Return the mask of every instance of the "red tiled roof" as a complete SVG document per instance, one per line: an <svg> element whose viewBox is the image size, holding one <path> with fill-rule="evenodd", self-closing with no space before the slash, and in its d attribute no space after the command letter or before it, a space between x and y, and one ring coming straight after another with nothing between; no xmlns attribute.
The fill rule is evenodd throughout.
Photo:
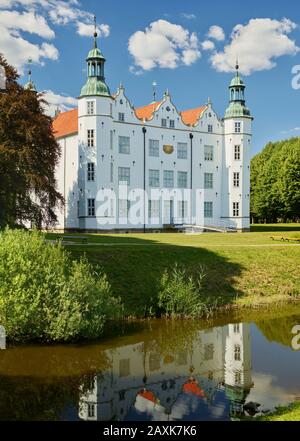
<svg viewBox="0 0 300 441"><path fill-rule="evenodd" d="M202 106L195 109L188 110L181 112L181 115L183 123L187 125L192 125L196 124L199 119L204 111L207 109L207 106Z"/></svg>
<svg viewBox="0 0 300 441"><path fill-rule="evenodd" d="M155 403L156 403L157 400L156 399L154 394L150 391L144 390L145 391L141 391L137 394L147 400L152 402Z"/></svg>
<svg viewBox="0 0 300 441"><path fill-rule="evenodd" d="M148 105L138 108L135 109L135 113L138 119L144 119L148 120L151 119L153 114L158 108L162 101L158 101L160 102L154 102Z"/></svg>
<svg viewBox="0 0 300 441"><path fill-rule="evenodd" d="M204 392L198 385L196 381L189 381L183 385L183 390L185 393L192 394L202 397L205 397L205 393Z"/></svg>
<svg viewBox="0 0 300 441"><path fill-rule="evenodd" d="M76 134L78 131L78 109L74 109L69 111L61 113L56 116L53 121L53 128L54 136L57 138L64 137L69 135Z"/></svg>
<svg viewBox="0 0 300 441"><path fill-rule="evenodd" d="M78 133L78 108L61 113L54 118L53 123L53 128L54 134L56 138L64 137ZM207 108L207 106L202 106L195 109L188 110L181 112L182 122L187 125L192 125L196 124L199 119ZM161 105L162 101L158 101L142 107L135 109L136 116L140 119L148 120L152 118L153 114L158 108Z"/></svg>

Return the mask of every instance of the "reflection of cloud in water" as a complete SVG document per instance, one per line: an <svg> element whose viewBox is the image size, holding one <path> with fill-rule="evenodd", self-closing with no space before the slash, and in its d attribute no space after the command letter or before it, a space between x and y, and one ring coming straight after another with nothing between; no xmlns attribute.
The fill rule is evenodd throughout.
<svg viewBox="0 0 300 441"><path fill-rule="evenodd" d="M275 376L262 373L253 373L253 377L254 387L251 391L247 399L248 402L253 401L261 404L263 409L268 409L273 410L275 406L277 406L280 404L287 404L295 400L295 395L287 393L285 389L277 385L276 384L277 379Z"/></svg>
<svg viewBox="0 0 300 441"><path fill-rule="evenodd" d="M212 407L211 410L212 415L216 418L221 418L225 413L226 405L224 403L220 403L217 405Z"/></svg>
<svg viewBox="0 0 300 441"><path fill-rule="evenodd" d="M183 417L190 414L190 410L189 405L194 413L197 408L199 399L196 397L191 396L181 395L176 402L173 407L170 416L172 419L177 420L183 419Z"/></svg>
<svg viewBox="0 0 300 441"><path fill-rule="evenodd" d="M152 420L165 420L166 418L165 411L164 407L163 407L156 403L148 399L147 399L140 395L137 395L134 407L138 412L142 413L146 413L150 416Z"/></svg>

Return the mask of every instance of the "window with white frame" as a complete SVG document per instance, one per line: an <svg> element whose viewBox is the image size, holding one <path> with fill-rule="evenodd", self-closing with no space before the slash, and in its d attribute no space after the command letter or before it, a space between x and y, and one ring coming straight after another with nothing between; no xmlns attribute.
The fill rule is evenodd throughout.
<svg viewBox="0 0 300 441"><path fill-rule="evenodd" d="M130 359L121 359L119 362L119 376L122 377L126 377L130 375Z"/></svg>
<svg viewBox="0 0 300 441"><path fill-rule="evenodd" d="M233 202L233 217L239 217L239 204L240 206L239 202Z"/></svg>
<svg viewBox="0 0 300 441"><path fill-rule="evenodd" d="M93 115L94 113L95 102L93 101L87 101L87 114L89 115Z"/></svg>
<svg viewBox="0 0 300 441"><path fill-rule="evenodd" d="M175 128L175 120L170 120L169 123L169 127L171 128Z"/></svg>
<svg viewBox="0 0 300 441"><path fill-rule="evenodd" d="M121 112L119 112L118 115L118 121L123 122L125 121L125 114Z"/></svg>
<svg viewBox="0 0 300 441"><path fill-rule="evenodd" d="M213 131L213 126L210 124L208 124L208 133L212 133Z"/></svg>
<svg viewBox="0 0 300 441"><path fill-rule="evenodd" d="M160 215L160 201L158 200L153 200L149 199L148 205L149 213L148 212L150 221L151 223L151 220L158 220Z"/></svg>
<svg viewBox="0 0 300 441"><path fill-rule="evenodd" d="M95 142L94 137L94 129L88 129L87 132L87 143L88 147L94 147Z"/></svg>
<svg viewBox="0 0 300 441"><path fill-rule="evenodd" d="M241 133L241 122L237 122L237 120L234 124L234 132L237 133Z"/></svg>
<svg viewBox="0 0 300 441"><path fill-rule="evenodd" d="M188 149L187 143L179 142L177 144L177 158L180 159L187 159L187 147Z"/></svg>
<svg viewBox="0 0 300 441"><path fill-rule="evenodd" d="M151 187L158 188L160 185L160 174L159 170L155 170L151 169L149 171L149 186Z"/></svg>
<svg viewBox="0 0 300 441"><path fill-rule="evenodd" d="M236 361L240 361L241 359L241 349L240 345L236 344L234 346L234 360Z"/></svg>
<svg viewBox="0 0 300 441"><path fill-rule="evenodd" d="M95 417L95 404L92 403L88 403L88 417L91 418Z"/></svg>
<svg viewBox="0 0 300 441"><path fill-rule="evenodd" d="M234 160L240 160L241 158L241 146L239 145L235 145L234 148Z"/></svg>
<svg viewBox="0 0 300 441"><path fill-rule="evenodd" d="M110 165L110 182L113 183L113 177L114 171L113 162L111 162Z"/></svg>
<svg viewBox="0 0 300 441"><path fill-rule="evenodd" d="M94 181L95 179L95 164L91 162L87 164L87 180L90 181Z"/></svg>
<svg viewBox="0 0 300 441"><path fill-rule="evenodd" d="M110 149L113 150L113 132L111 129L110 134Z"/></svg>
<svg viewBox="0 0 300 441"><path fill-rule="evenodd" d="M205 145L204 148L204 160L207 161L213 161L214 157L214 150L213 146L209 145Z"/></svg>
<svg viewBox="0 0 300 441"><path fill-rule="evenodd" d="M163 127L167 127L167 120L164 118L162 118L161 121L161 126Z"/></svg>
<svg viewBox="0 0 300 441"><path fill-rule="evenodd" d="M187 216L188 212L188 202L185 200L180 200L182 201L178 201L177 207L178 218L183 219Z"/></svg>
<svg viewBox="0 0 300 441"><path fill-rule="evenodd" d="M241 384L241 372L239 371L235 371L235 384L237 385Z"/></svg>
<svg viewBox="0 0 300 441"><path fill-rule="evenodd" d="M127 218L129 213L130 205L130 201L126 199L120 199L119 202L119 218Z"/></svg>
<svg viewBox="0 0 300 441"><path fill-rule="evenodd" d="M110 198L109 201L109 207L104 211L106 211L106 215L110 217L113 217L114 216L115 206L116 201L115 198Z"/></svg>
<svg viewBox="0 0 300 441"><path fill-rule="evenodd" d="M234 172L233 175L233 185L236 189L237 188L240 186L240 173L238 172Z"/></svg>
<svg viewBox="0 0 300 441"><path fill-rule="evenodd" d="M126 154L130 154L130 138L125 136L119 136L119 153Z"/></svg>
<svg viewBox="0 0 300 441"><path fill-rule="evenodd" d="M171 170L164 170L163 175L163 184L164 188L173 188L174 186L174 172Z"/></svg>
<svg viewBox="0 0 300 441"><path fill-rule="evenodd" d="M177 184L178 188L187 188L187 172L179 171L177 173Z"/></svg>
<svg viewBox="0 0 300 441"><path fill-rule="evenodd" d="M149 139L149 156L154 157L159 157L159 140Z"/></svg>
<svg viewBox="0 0 300 441"><path fill-rule="evenodd" d="M119 167L118 170L118 181L119 183L124 182L126 182L129 187L130 183L130 168L128 167Z"/></svg>
<svg viewBox="0 0 300 441"><path fill-rule="evenodd" d="M237 323L235 323L234 326L234 333L236 333L236 334L240 332L240 325Z"/></svg>
<svg viewBox="0 0 300 441"><path fill-rule="evenodd" d="M213 173L204 173L204 189L212 189L213 187Z"/></svg>
<svg viewBox="0 0 300 441"><path fill-rule="evenodd" d="M95 199L89 199L87 200L88 204L88 208L87 206L88 210L88 216L95 216Z"/></svg>
<svg viewBox="0 0 300 441"><path fill-rule="evenodd" d="M214 344L210 343L211 344L205 344L204 347L204 360L206 361L213 360L214 356Z"/></svg>
<svg viewBox="0 0 300 441"><path fill-rule="evenodd" d="M205 201L204 204L204 217L207 218L213 218L213 202L209 201Z"/></svg>

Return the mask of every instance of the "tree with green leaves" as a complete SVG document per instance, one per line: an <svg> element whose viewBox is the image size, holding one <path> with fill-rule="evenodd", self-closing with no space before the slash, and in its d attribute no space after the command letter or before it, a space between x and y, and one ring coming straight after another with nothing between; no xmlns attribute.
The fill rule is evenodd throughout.
<svg viewBox="0 0 300 441"><path fill-rule="evenodd" d="M290 221L299 221L300 217L300 138L293 138L288 140L274 143L270 143L257 155L252 159L251 166L251 214L255 221L260 222L270 222L274 223L280 220L285 222Z"/></svg>
<svg viewBox="0 0 300 441"><path fill-rule="evenodd" d="M45 102L42 95L30 90L26 90L17 82L18 75L15 69L8 64L0 54L0 65L5 69L6 79L6 89L0 92L0 227L8 226L21 226L32 224L38 227L50 225L56 221L55 208L63 203L63 198L56 188L55 170L60 157L60 149L55 139L52 128L52 118L44 113Z"/></svg>

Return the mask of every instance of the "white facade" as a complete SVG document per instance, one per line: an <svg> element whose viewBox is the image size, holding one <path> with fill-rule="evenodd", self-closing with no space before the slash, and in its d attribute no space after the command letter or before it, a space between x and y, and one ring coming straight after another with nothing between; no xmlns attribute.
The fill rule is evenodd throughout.
<svg viewBox="0 0 300 441"><path fill-rule="evenodd" d="M124 89L121 85L116 94L82 94L78 100L78 129L76 133L58 133L57 138L62 150L62 157L57 171L58 189L64 196L66 204L64 210L58 213L57 229L90 231L129 230L157 230L172 225L190 225L231 228L241 231L248 230L250 222L249 214L251 129L252 118L250 114L220 119L210 103L190 113L190 121L186 121L187 112L180 113L173 103L169 94L165 93L162 101L152 103L146 108L134 109L124 93ZM241 98L230 101L243 111L245 102ZM91 57L87 59L89 64L95 60L104 66L104 60ZM119 186L124 182L128 183L127 192ZM105 84L104 77L99 77L101 84ZM64 118L63 113L56 118ZM97 77L88 77L97 81Z"/></svg>

